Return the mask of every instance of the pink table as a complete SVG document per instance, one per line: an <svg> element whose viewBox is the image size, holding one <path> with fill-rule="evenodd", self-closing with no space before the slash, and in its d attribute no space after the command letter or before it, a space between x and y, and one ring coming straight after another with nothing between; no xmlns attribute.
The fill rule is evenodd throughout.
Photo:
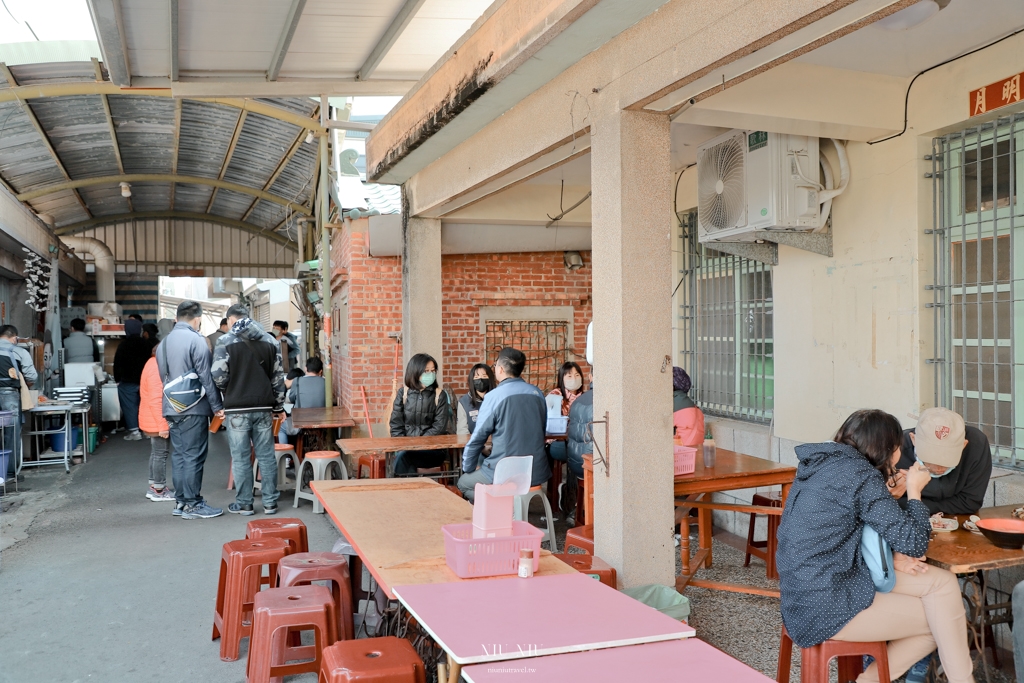
<svg viewBox="0 0 1024 683"><path fill-rule="evenodd" d="M525 661L478 664L462 668L461 675L471 683L507 683L512 680L527 680L531 683L563 683L567 681L586 681L590 683L620 683L624 681L643 681L647 683L706 683L710 681L727 681L731 683L770 683L771 679L711 646L697 639L687 639L535 658Z"/></svg>
<svg viewBox="0 0 1024 683"><path fill-rule="evenodd" d="M695 635L695 630L585 575L573 573L558 575L435 584L395 586L393 590L397 598L419 623L448 654L451 670L450 681L457 681L462 665L526 658L687 638ZM567 615L564 620L553 615Z"/></svg>

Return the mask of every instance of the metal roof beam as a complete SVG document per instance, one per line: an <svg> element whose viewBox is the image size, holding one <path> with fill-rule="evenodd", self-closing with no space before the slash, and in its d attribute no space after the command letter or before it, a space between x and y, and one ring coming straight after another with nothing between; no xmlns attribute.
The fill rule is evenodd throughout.
<svg viewBox="0 0 1024 683"><path fill-rule="evenodd" d="M175 102L175 112L173 138L172 153L172 165L171 167L172 175L177 175L178 158L181 128L182 112L182 100L178 98ZM175 193L176 183L171 183L169 201L169 210L174 210L175 204Z"/></svg>
<svg viewBox="0 0 1024 683"><path fill-rule="evenodd" d="M276 81L288 51L291 42L305 6L307 0L292 0L283 30L272 58L266 77L266 81Z"/></svg>
<svg viewBox="0 0 1024 683"><path fill-rule="evenodd" d="M357 78L362 81L368 80L408 26L420 8L426 0L406 0L392 21L374 47L360 69Z"/></svg>
<svg viewBox="0 0 1024 683"><path fill-rule="evenodd" d="M300 203L283 198L258 189L218 179L172 174L124 174L114 176L94 177L68 181L50 185L16 195L19 200L25 202L60 191L100 185L115 185L121 182L137 183L142 182L167 182L202 185L220 188L260 198L289 208L293 211L305 215L311 215L311 210Z"/></svg>
<svg viewBox="0 0 1024 683"><path fill-rule="evenodd" d="M169 77L172 82L178 81L179 73L179 0L169 0Z"/></svg>
<svg viewBox="0 0 1024 683"><path fill-rule="evenodd" d="M223 180L238 142L239 137L243 128L247 113L246 111L242 110L238 117L228 149L226 151L222 166L218 175L218 180ZM219 188L215 187L212 193L206 209L207 214L211 211L213 205Z"/></svg>
<svg viewBox="0 0 1024 683"><path fill-rule="evenodd" d="M306 131L300 131L292 145L282 158L269 179L264 185L263 190L268 191L300 148L303 141L306 135ZM253 211L259 200L255 199L252 203L242 217L241 220L245 221Z"/></svg>
<svg viewBox="0 0 1024 683"><path fill-rule="evenodd" d="M87 0L96 35L102 51L103 59L112 80L117 85L127 87L131 85L130 65L127 48L120 0Z"/></svg>
<svg viewBox="0 0 1024 683"><path fill-rule="evenodd" d="M262 236L273 242L292 249L296 248L295 243L284 235L253 224L225 217L200 213L169 211L152 211L150 212L135 212L127 214L103 216L80 222L59 227L55 231L58 236L73 235L94 228L132 220L161 219L193 220L232 227L255 235Z"/></svg>
<svg viewBox="0 0 1024 683"><path fill-rule="evenodd" d="M377 124L353 121L329 120L327 124L327 129L336 129L346 131L368 132L372 132Z"/></svg>
<svg viewBox="0 0 1024 683"><path fill-rule="evenodd" d="M105 114L119 172L124 175L124 168L111 112L108 100L106 95L100 95ZM130 197L126 198L130 212L134 212L134 208Z"/></svg>

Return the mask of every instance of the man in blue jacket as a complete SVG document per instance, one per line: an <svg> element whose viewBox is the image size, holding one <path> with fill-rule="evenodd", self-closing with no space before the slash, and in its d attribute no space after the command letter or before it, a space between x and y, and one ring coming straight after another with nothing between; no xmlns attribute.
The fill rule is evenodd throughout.
<svg viewBox="0 0 1024 683"><path fill-rule="evenodd" d="M177 502L173 514L184 519L204 519L220 516L224 510L209 506L201 496L203 471L208 452L209 425L211 416L223 417L223 407L220 395L211 377L211 353L206 340L199 332L202 318L202 305L194 301L184 301L177 307L176 324L157 350L157 360L161 378L165 386L179 377L195 372L206 394L194 404L179 412L170 403L165 393L163 400L163 414L168 420L172 454L172 473Z"/></svg>
<svg viewBox="0 0 1024 683"><path fill-rule="evenodd" d="M466 498L473 502L476 483L492 484L496 463L506 456L534 455L532 485L537 486L551 479L551 471L545 452L546 405L543 393L539 388L524 381L521 377L527 359L521 351L508 347L500 350L494 366L495 375L499 383L495 389L487 393L479 409L476 426L463 454L463 473L457 484ZM493 437L491 454L480 461L481 451L488 437Z"/></svg>

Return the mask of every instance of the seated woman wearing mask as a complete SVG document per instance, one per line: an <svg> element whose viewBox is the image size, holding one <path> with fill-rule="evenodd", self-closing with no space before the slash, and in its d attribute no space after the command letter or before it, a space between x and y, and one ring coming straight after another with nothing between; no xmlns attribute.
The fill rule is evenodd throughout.
<svg viewBox="0 0 1024 683"><path fill-rule="evenodd" d="M398 392L393 405L389 424L391 437L416 436L435 436L444 434L448 417L448 397L436 382L437 363L430 355L421 353L413 356L408 363L404 379L405 386ZM419 469L439 468L445 458L445 450L428 450L424 451L399 451L396 455L394 470L396 475L416 474Z"/></svg>
<svg viewBox="0 0 1024 683"><path fill-rule="evenodd" d="M476 363L470 370L467 383L468 392L458 399L457 430L458 435L467 436L471 435L475 427L478 413L486 393L492 390L498 385L491 366L481 363Z"/></svg>
<svg viewBox="0 0 1024 683"><path fill-rule="evenodd" d="M571 406L576 399L584 393L583 384L583 375L579 365L570 361L565 363L560 367L557 377L557 387L548 394L547 402L550 410L552 405L560 399L560 414L564 417L568 417ZM568 456L565 441L547 440L548 453L555 461L568 462Z"/></svg>

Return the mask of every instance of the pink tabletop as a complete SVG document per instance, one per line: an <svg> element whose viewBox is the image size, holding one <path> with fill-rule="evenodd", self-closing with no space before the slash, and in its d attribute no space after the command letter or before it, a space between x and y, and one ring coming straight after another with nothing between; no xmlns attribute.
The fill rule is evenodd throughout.
<svg viewBox="0 0 1024 683"><path fill-rule="evenodd" d="M531 683L563 683L567 681L586 681L590 683L633 681L643 681L647 683L706 683L710 681L726 681L730 683L770 683L771 679L711 646L697 639L688 639L535 658L524 661L479 664L462 668L462 676L471 683L508 683L515 680L527 680Z"/></svg>
<svg viewBox="0 0 1024 683"><path fill-rule="evenodd" d="M449 655L460 665L531 657L686 638L696 634L693 629L583 574L568 574L434 584L396 586L393 590L398 599ZM567 615L564 620L551 615Z"/></svg>

